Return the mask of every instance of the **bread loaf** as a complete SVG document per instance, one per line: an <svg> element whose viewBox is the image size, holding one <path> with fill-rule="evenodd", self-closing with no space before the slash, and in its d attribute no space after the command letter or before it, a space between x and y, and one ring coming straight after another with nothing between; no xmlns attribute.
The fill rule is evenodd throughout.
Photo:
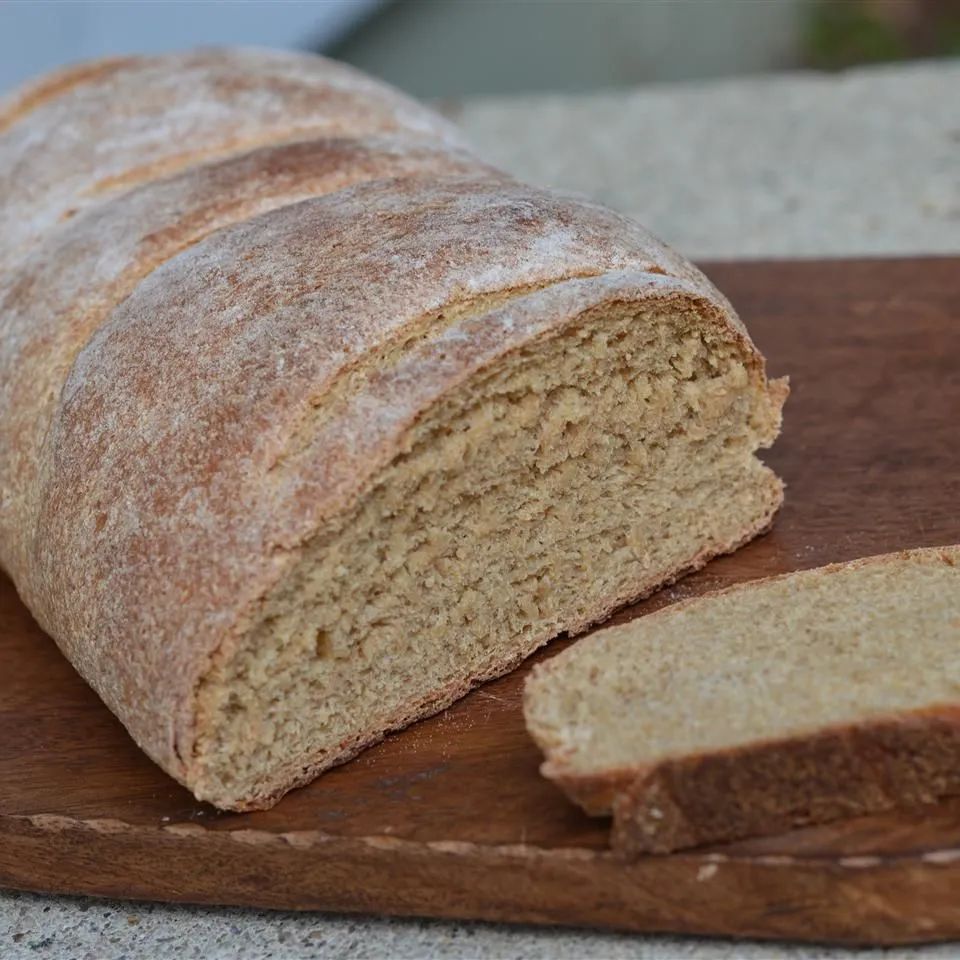
<svg viewBox="0 0 960 960"><path fill-rule="evenodd" d="M109 62L67 72L10 100L0 115L0 174L16 174L5 186L0 289L0 558L34 615L151 757L203 799L233 810L261 807L405 723L440 709L484 679L502 673L559 632L576 631L766 529L782 498L780 482L754 455L776 437L786 385L766 380L763 360L727 302L696 269L631 221L597 205L522 185L464 152L443 120L346 68L296 55L235 51ZM77 117L70 147L44 142L66 117Z"/></svg>
<svg viewBox="0 0 960 960"><path fill-rule="evenodd" d="M960 664L953 647L960 639L960 546L913 550L750 583L665 608L630 623L597 632L535 669L524 690L527 727L547 755L542 770L590 813L614 813L614 846L627 853L655 852L786 831L792 827L929 801L960 791Z"/></svg>

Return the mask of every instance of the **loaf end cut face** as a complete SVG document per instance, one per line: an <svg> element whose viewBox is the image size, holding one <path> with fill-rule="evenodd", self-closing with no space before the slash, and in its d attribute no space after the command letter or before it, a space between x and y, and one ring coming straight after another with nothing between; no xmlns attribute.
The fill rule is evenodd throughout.
<svg viewBox="0 0 960 960"><path fill-rule="evenodd" d="M580 632L612 611L736 546L768 527L781 499L781 484L752 454L776 433L781 392L764 384L742 342L725 331L712 307L679 284L629 274L561 284L517 299L491 312L467 316L381 373L308 441L332 460L325 484L365 474L364 490L318 526L258 605L256 619L228 650L220 650L197 686L194 767L195 789L223 804L267 803L283 788L304 780L393 730L449 704L481 681L503 673L555 635ZM362 461L354 458L364 432Z"/></svg>
<svg viewBox="0 0 960 960"><path fill-rule="evenodd" d="M960 634L960 548L953 546L896 553L747 584L672 606L627 624L599 632L535 669L525 688L526 726L547 755L542 771L591 814L614 814L613 845L624 854L653 853L787 831L795 827L930 801L960 791L960 663L954 653Z"/></svg>

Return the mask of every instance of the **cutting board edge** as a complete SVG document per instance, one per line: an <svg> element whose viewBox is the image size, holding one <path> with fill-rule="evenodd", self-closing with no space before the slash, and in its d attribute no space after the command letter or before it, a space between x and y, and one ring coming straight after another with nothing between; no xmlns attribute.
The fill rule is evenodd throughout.
<svg viewBox="0 0 960 960"><path fill-rule="evenodd" d="M638 933L684 933L698 935L875 946L928 943L960 938L960 905L944 893L960 886L960 850L927 851L891 857L801 857L694 853L623 862L609 852L436 841L424 843L383 836L344 838L313 831L280 833L258 830L211 830L189 822L149 828L111 820L84 820L42 815L0 815L0 887L24 891L216 906L476 920L600 928ZM198 858L220 865L216 875L191 868ZM698 896L705 884L725 884L724 895ZM390 875L404 877L403 884L390 884ZM761 902L763 910L741 909Z"/></svg>

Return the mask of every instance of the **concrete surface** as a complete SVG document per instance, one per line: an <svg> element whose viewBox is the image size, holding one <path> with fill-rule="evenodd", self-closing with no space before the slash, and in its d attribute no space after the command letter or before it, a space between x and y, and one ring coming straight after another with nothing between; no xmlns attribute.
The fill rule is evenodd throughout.
<svg viewBox="0 0 960 960"><path fill-rule="evenodd" d="M588 193L636 216L694 257L960 252L960 64L942 63L857 72L841 76L796 76L648 89L575 98L542 97L465 104L458 111L467 132L489 157L531 180ZM8 893L0 895L0 959L47 958L54 960L116 960L149 956L155 960L372 957L409 958L548 958L662 960L808 960L854 954L815 946L781 946L476 924L148 905ZM960 956L956 945L873 952L869 957L911 957L938 960Z"/></svg>
<svg viewBox="0 0 960 960"><path fill-rule="evenodd" d="M285 913L114 902L8 893L0 903L0 956L5 960L129 960L142 957L157 960L397 960L825 960L841 956L875 960L957 960L958 946L948 944L916 949L840 951L817 945L793 946L669 937L642 937L581 930L573 931L502 925Z"/></svg>

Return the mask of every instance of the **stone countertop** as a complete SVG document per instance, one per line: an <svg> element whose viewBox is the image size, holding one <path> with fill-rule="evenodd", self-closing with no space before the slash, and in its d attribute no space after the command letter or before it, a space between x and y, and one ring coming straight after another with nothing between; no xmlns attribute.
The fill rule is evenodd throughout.
<svg viewBox="0 0 960 960"><path fill-rule="evenodd" d="M956 960L959 948L954 944L873 951L833 949L817 945L796 945L659 936L643 936L583 930L423 920L164 905L13 893L0 898L0 957L7 960L245 960L579 960L859 960Z"/></svg>
<svg viewBox="0 0 960 960"><path fill-rule="evenodd" d="M468 102L448 108L486 158L531 181L589 195L634 216L692 258L715 258L960 253L960 62L940 62L856 71L837 75L797 74L697 84L669 85L575 97L542 96ZM249 960L350 957L433 958L545 958L669 960L800 960L854 955L817 946L784 946L499 925L185 907L0 892L0 957L92 960L149 957L153 960ZM958 948L946 946L884 952L883 957L953 958Z"/></svg>

